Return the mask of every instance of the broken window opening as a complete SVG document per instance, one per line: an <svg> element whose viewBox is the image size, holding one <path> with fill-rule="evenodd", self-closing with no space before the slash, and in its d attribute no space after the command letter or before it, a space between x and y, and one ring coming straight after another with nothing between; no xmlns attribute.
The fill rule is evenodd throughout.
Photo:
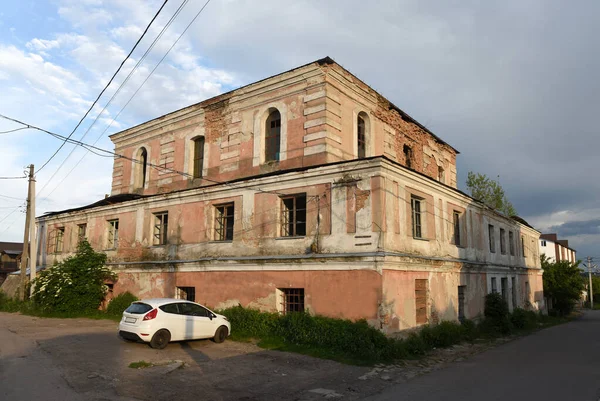
<svg viewBox="0 0 600 401"><path fill-rule="evenodd" d="M445 171L443 167L439 166L438 169L438 181L441 183L445 183Z"/></svg>
<svg viewBox="0 0 600 401"><path fill-rule="evenodd" d="M306 205L307 199L306 194L299 194L281 198L282 202L281 221L281 236L285 237L306 236Z"/></svg>
<svg viewBox="0 0 600 401"><path fill-rule="evenodd" d="M201 178L203 175L204 153L205 145L205 137L198 137L193 140L194 151L193 164L193 178Z"/></svg>
<svg viewBox="0 0 600 401"><path fill-rule="evenodd" d="M78 224L78 242L80 242L86 239L87 224L85 223L81 224Z"/></svg>
<svg viewBox="0 0 600 401"><path fill-rule="evenodd" d="M265 162L274 161L279 161L280 159L281 119L280 111L274 109L269 115L266 121L265 134Z"/></svg>
<svg viewBox="0 0 600 401"><path fill-rule="evenodd" d="M115 249L118 247L119 229L119 221L120 220L117 219L113 220L109 220L108 223L108 238L107 249Z"/></svg>
<svg viewBox="0 0 600 401"><path fill-rule="evenodd" d="M405 159L405 163L406 167L411 168L412 168L412 150L410 146L406 145L403 146L403 151Z"/></svg>
<svg viewBox="0 0 600 401"><path fill-rule="evenodd" d="M60 254L63 250L64 238L65 227L61 227L57 229L55 241L55 252Z"/></svg>
<svg viewBox="0 0 600 401"><path fill-rule="evenodd" d="M216 215L215 216L215 241L233 241L234 219L234 204L232 203L222 205L215 206Z"/></svg>
<svg viewBox="0 0 600 401"><path fill-rule="evenodd" d="M153 245L163 245L167 244L168 236L168 212L154 213L154 236Z"/></svg>
<svg viewBox="0 0 600 401"><path fill-rule="evenodd" d="M488 225L489 243L489 248L491 253L495 253L495 235L494 226L490 224Z"/></svg>

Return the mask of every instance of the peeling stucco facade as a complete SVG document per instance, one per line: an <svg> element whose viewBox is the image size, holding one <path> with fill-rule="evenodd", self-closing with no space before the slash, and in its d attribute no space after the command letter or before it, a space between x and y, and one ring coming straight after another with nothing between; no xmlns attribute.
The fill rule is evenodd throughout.
<svg viewBox="0 0 600 401"><path fill-rule="evenodd" d="M417 327L415 295L415 280L427 280L427 323L458 319L459 303L466 319L482 316L484 295L492 290L492 281L505 284L510 306L544 308L538 246L539 232L523 223L497 214L456 189L456 156L458 152L332 60L323 59L188 107L111 136L117 153L126 156L114 160L111 200L131 193L141 196L116 203L50 214L38 218L40 263L47 267L75 252L79 225L86 224L86 237L95 249L104 251L119 278L114 287L114 294L128 290L140 297L176 296L176 287L195 287L196 301L219 309L238 304L263 310L281 310L281 292L287 288L304 289L304 307L312 313L352 319L365 319L388 333ZM306 194L305 233L293 236L283 235L282 199L295 194ZM265 122L274 109L281 114L278 161L265 161ZM232 205L233 238L222 241L215 235L219 205ZM193 140L204 137L202 176L194 178ZM168 213L166 244L155 245L156 214ZM421 238L414 238L411 198L420 200ZM360 115L365 125L365 158L358 158L357 122ZM110 247L108 221L119 219L118 247ZM143 149L148 153L146 175L141 177L140 163L131 162ZM56 231L64 230L62 250L56 253ZM460 244L456 244L454 213L459 215ZM490 252L490 224L494 231L495 252ZM503 248L500 243L500 228L506 235ZM513 246L508 250L508 232L513 236ZM465 296L459 301L459 285Z"/></svg>

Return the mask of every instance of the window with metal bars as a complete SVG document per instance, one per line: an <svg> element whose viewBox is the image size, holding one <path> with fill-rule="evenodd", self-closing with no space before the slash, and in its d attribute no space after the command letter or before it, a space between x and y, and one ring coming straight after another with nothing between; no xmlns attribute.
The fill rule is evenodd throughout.
<svg viewBox="0 0 600 401"><path fill-rule="evenodd" d="M281 236L283 237L306 236L306 205L307 199L306 194L299 194L295 195L282 197L281 228Z"/></svg>
<svg viewBox="0 0 600 401"><path fill-rule="evenodd" d="M78 242L80 242L86 238L87 224L83 223L84 224L78 224Z"/></svg>
<svg viewBox="0 0 600 401"><path fill-rule="evenodd" d="M65 228L63 227L59 227L56 232L55 245L55 253L59 253L63 251L64 237Z"/></svg>
<svg viewBox="0 0 600 401"><path fill-rule="evenodd" d="M366 126L364 118L360 114L357 118L357 140L358 154L358 158L366 158Z"/></svg>
<svg viewBox="0 0 600 401"><path fill-rule="evenodd" d="M114 220L110 220L106 223L108 223L108 234L107 249L115 249L118 247L119 231L119 221L120 220L116 219Z"/></svg>
<svg viewBox="0 0 600 401"><path fill-rule="evenodd" d="M284 314L291 312L304 312L305 308L305 296L303 288L287 288L281 289L283 296L282 309Z"/></svg>
<svg viewBox="0 0 600 401"><path fill-rule="evenodd" d="M205 137L198 137L193 140L194 151L193 166L193 178L201 178L203 175L204 153L205 143Z"/></svg>
<svg viewBox="0 0 600 401"><path fill-rule="evenodd" d="M215 206L215 241L233 241L234 219L234 205L232 202L227 204Z"/></svg>
<svg viewBox="0 0 600 401"><path fill-rule="evenodd" d="M461 246L460 225L460 219L461 215L460 212L453 212L453 218L454 234L453 232L454 244L457 246Z"/></svg>
<svg viewBox="0 0 600 401"><path fill-rule="evenodd" d="M187 300L193 302L195 302L195 287L176 287L176 294L177 294L176 298L178 299L182 299Z"/></svg>
<svg viewBox="0 0 600 401"><path fill-rule="evenodd" d="M163 245L167 244L168 234L168 212L154 213L154 229L153 236L154 234L153 245Z"/></svg>
<svg viewBox="0 0 600 401"><path fill-rule="evenodd" d="M413 238L423 238L422 233L422 198L412 197L411 196L412 226Z"/></svg>
<svg viewBox="0 0 600 401"><path fill-rule="evenodd" d="M279 110L273 110L269 115L266 121L265 134L265 161L278 161L280 158L280 147L281 125L281 116Z"/></svg>

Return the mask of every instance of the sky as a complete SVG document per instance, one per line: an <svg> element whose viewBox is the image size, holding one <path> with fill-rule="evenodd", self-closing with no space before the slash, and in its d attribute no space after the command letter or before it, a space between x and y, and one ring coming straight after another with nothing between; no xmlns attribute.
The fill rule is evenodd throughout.
<svg viewBox="0 0 600 401"><path fill-rule="evenodd" d="M467 171L475 171L498 179L521 217L542 232L555 232L577 250L579 259L600 254L600 181L597 177L600 142L595 118L600 110L600 53L598 49L600 2L593 0L570 2L547 0L482 1L454 0L380 0L368 4L353 0L212 0L168 54L162 59L206 1L189 0L169 25L169 21L185 0L169 0L141 43L89 115L72 137L111 151L110 134L227 91L329 55L338 62L461 152L457 160L459 187L464 190ZM70 134L135 43L163 2L152 0L59 0L49 1L3 0L0 10L0 113L66 136ZM112 158L94 155L68 144L36 176L37 214L93 203L111 191ZM22 176L26 165L42 166L60 145L60 140L35 130L1 133L20 126L0 119L0 177ZM22 241L24 220L21 207L27 192L26 179L0 180L0 241ZM164 34L143 60L143 55L166 25Z"/></svg>

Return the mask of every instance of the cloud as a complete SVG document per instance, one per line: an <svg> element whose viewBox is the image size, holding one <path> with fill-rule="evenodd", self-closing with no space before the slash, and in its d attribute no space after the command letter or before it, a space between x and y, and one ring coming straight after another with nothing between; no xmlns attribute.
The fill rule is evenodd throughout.
<svg viewBox="0 0 600 401"><path fill-rule="evenodd" d="M595 219L584 221L572 221L566 222L562 224L550 227L550 231L558 233L559 237L567 237L579 235L600 235L600 218Z"/></svg>

